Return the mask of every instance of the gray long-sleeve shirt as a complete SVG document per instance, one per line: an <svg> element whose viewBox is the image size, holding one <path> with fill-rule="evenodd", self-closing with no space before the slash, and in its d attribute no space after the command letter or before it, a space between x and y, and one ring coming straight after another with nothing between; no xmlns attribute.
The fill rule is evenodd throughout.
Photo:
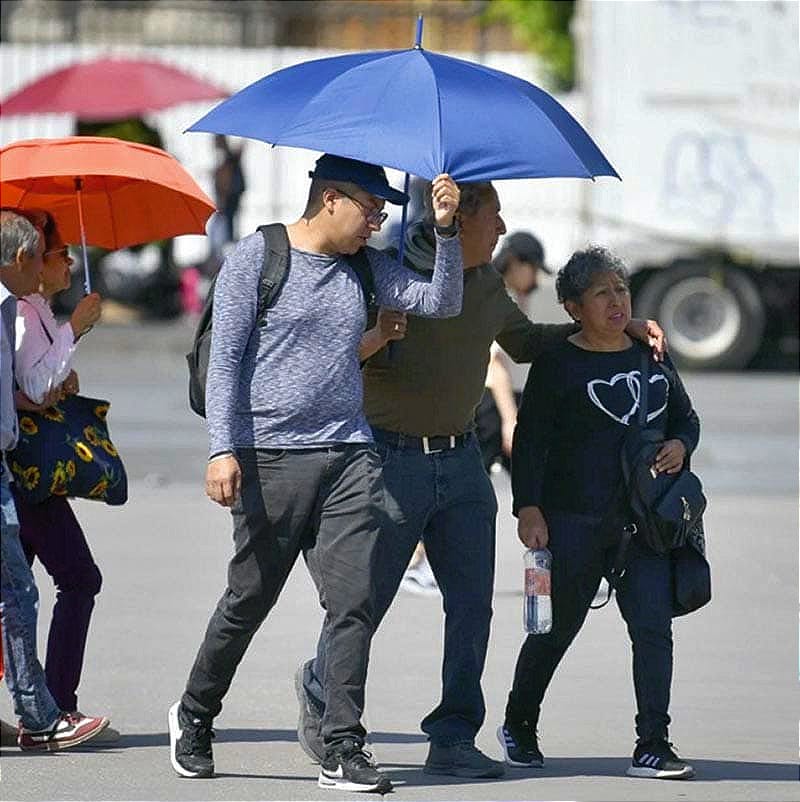
<svg viewBox="0 0 800 802"><path fill-rule="evenodd" d="M244 238L224 262L215 288L212 341L207 382L207 417L211 455L238 447L301 448L336 443L369 442L373 437L363 412L363 392L357 351L367 318L362 288L352 268L342 258L291 249L286 281L266 316L266 327L256 327L257 287L263 261L264 242L260 232ZM422 316L448 317L460 313L463 287L461 247L458 238L438 238L434 273L431 280L397 264L396 260L370 247L366 252L373 272L376 303Z"/></svg>

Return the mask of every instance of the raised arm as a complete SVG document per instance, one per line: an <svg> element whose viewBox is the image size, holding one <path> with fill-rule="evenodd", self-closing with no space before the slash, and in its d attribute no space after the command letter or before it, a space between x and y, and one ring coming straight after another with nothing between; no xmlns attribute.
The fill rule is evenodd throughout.
<svg viewBox="0 0 800 802"><path fill-rule="evenodd" d="M455 183L447 175L439 175L432 183L433 205L436 223L436 251L433 266L433 275L429 278L399 264L396 256L389 253L370 251L375 281L375 292L377 301L380 305L426 317L449 317L458 315L461 310L463 291L463 264L460 241L453 222L459 199L459 191Z"/></svg>

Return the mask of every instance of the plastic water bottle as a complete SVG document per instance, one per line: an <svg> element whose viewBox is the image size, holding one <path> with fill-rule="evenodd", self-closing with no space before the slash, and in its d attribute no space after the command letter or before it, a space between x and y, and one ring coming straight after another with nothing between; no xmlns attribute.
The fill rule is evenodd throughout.
<svg viewBox="0 0 800 802"><path fill-rule="evenodd" d="M524 593L524 628L527 633L540 634L550 633L552 626L551 578L551 566L552 556L548 548L541 549L528 549L524 555L525 574Z"/></svg>

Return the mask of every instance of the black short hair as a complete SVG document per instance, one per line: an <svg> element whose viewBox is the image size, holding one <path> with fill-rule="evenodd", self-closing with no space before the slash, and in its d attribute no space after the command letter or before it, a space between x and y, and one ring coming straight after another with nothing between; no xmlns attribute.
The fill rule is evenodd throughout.
<svg viewBox="0 0 800 802"><path fill-rule="evenodd" d="M559 302L572 301L579 302L583 294L591 285L594 276L600 273L611 272L615 274L629 287L630 283L628 271L623 261L608 250L599 246L591 246L583 250L578 250L572 255L567 263L558 273L556 280L556 290Z"/></svg>
<svg viewBox="0 0 800 802"><path fill-rule="evenodd" d="M457 213L470 216L476 213L485 202L491 198L496 197L496 190L491 182L457 182L460 194L460 198ZM429 181L425 183L423 191L424 209L423 221L429 229L433 228L435 217L432 201L432 195L431 190L432 182Z"/></svg>

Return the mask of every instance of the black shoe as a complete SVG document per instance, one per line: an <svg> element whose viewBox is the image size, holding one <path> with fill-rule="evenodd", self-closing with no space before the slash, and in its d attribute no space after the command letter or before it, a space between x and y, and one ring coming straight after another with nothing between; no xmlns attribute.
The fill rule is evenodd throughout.
<svg viewBox="0 0 800 802"><path fill-rule="evenodd" d="M311 660L300 665L295 673L294 684L299 707L297 731L298 741L301 747L311 760L317 763L322 763L325 757L325 750L321 730L324 707L319 701L308 693L304 686L305 669Z"/></svg>
<svg viewBox="0 0 800 802"><path fill-rule="evenodd" d="M461 741L453 744L444 745L431 742L427 759L422 772L429 774L446 775L470 778L499 778L506 772L503 762L492 760L477 749L472 741Z"/></svg>
<svg viewBox="0 0 800 802"><path fill-rule="evenodd" d="M392 790L392 782L378 770L369 752L365 751L358 741L344 741L328 751L322 763L318 781L319 787L354 792L376 792L384 794Z"/></svg>
<svg viewBox="0 0 800 802"><path fill-rule="evenodd" d="M626 774L633 777L667 779L687 779L694 776L693 767L680 759L672 749L672 744L663 739L651 739L638 742L634 752L631 766L627 770Z"/></svg>
<svg viewBox="0 0 800 802"><path fill-rule="evenodd" d="M497 731L497 738L503 748L505 763L511 766L531 768L541 768L544 764L544 757L538 746L538 739L535 731L512 730L505 724L499 727Z"/></svg>
<svg viewBox="0 0 800 802"><path fill-rule="evenodd" d="M173 768L180 776L192 778L211 778L214 774L214 766L211 743L214 733L210 723L193 716L178 701L169 709L170 757Z"/></svg>

